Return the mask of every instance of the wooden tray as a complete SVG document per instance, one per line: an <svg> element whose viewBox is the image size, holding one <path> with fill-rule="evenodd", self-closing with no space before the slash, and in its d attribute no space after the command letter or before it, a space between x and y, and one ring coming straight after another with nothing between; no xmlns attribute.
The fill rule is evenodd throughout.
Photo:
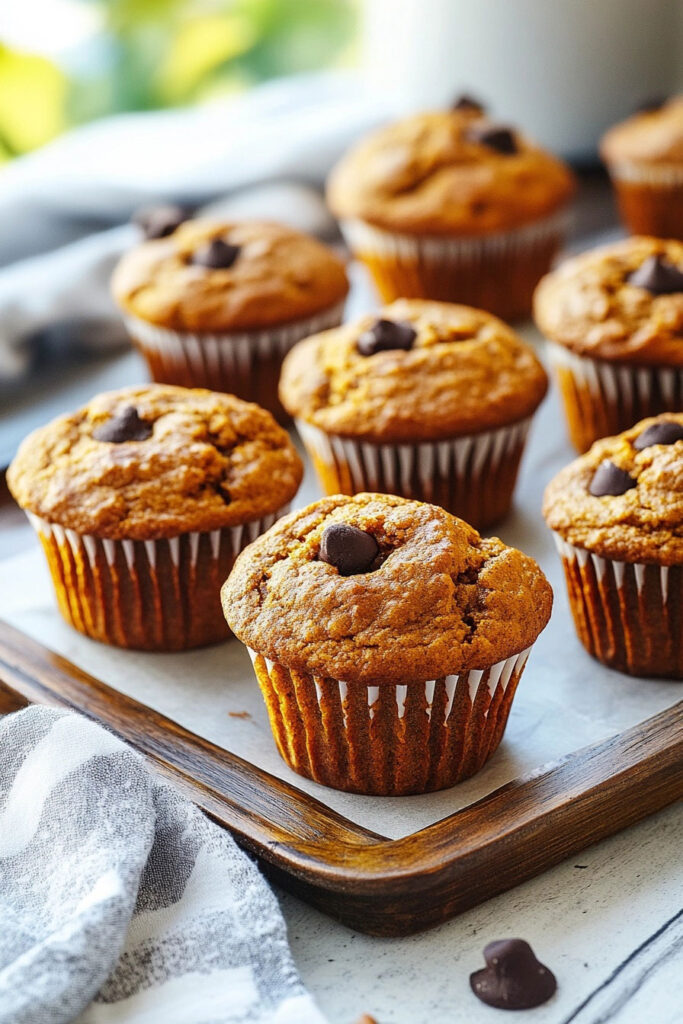
<svg viewBox="0 0 683 1024"><path fill-rule="evenodd" d="M616 736L577 751L560 762L505 785L478 802L411 835L393 841L353 823L310 796L202 738L93 677L0 620L0 712L14 710L29 702L74 709L108 726L152 761L155 768L218 823L230 829L240 844L257 855L265 872L277 883L354 929L374 935L401 936L432 926L538 874L572 854L683 797L683 701Z"/></svg>

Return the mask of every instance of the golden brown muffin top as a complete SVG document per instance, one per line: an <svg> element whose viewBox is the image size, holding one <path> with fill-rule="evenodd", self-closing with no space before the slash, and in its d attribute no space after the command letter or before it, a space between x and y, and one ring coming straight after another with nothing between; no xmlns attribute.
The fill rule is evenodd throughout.
<svg viewBox="0 0 683 1024"><path fill-rule="evenodd" d="M125 311L147 322L178 331L225 332L273 327L315 315L341 302L347 294L348 284L343 264L333 251L313 238L276 223L256 221L218 221L199 219L183 222L170 236L143 242L123 256L114 272L112 283L114 297ZM238 253L229 267L211 267L194 263L215 239L238 249Z"/></svg>
<svg viewBox="0 0 683 1024"><path fill-rule="evenodd" d="M603 137L600 148L603 159L610 164L628 163L663 164L683 164L683 95L672 98L659 108L638 113L611 128Z"/></svg>
<svg viewBox="0 0 683 1024"><path fill-rule="evenodd" d="M23 442L7 473L10 490L22 508L60 526L101 538L147 540L175 536L188 531L207 531L252 521L279 510L292 499L300 483L304 468L287 434L264 409L230 395L163 385L141 385L98 395L81 410L60 417L29 435ZM115 440L97 439L113 435Z"/></svg>
<svg viewBox="0 0 683 1024"><path fill-rule="evenodd" d="M683 563L683 414L666 413L640 422L618 436L605 438L595 442L589 451L566 467L552 480L545 492L544 513L548 526L573 545L613 560L668 565ZM593 494L590 489L599 492L610 490L622 493ZM598 478L595 473L604 461L612 465L602 467Z"/></svg>
<svg viewBox="0 0 683 1024"><path fill-rule="evenodd" d="M474 137L478 132L499 127L476 110L420 113L384 127L366 137L350 149L333 170L328 182L327 197L332 211L340 218L359 218L389 231L435 235L481 235L520 227L551 214L567 203L575 189L573 174L561 161L539 148L517 132L513 133L515 153L502 152Z"/></svg>
<svg viewBox="0 0 683 1024"><path fill-rule="evenodd" d="M547 376L533 351L507 325L489 313L456 304L401 299L355 322L313 336L292 348L283 365L280 388L281 400L289 413L333 434L383 442L435 441L513 423L530 415L538 407L547 389ZM359 350L359 342L379 319L410 326L416 332L410 350L392 349L365 356Z"/></svg>
<svg viewBox="0 0 683 1024"><path fill-rule="evenodd" d="M363 493L350 497L339 495L325 498L285 517L241 554L222 591L223 608L231 629L249 648L290 668L345 681L397 684L435 679L473 669L484 669L529 647L549 621L553 591L534 560L495 538L482 538L472 527L438 507L393 496ZM345 523L371 534L379 546L379 566L372 571L345 576L319 557L324 531L332 524Z"/></svg>
<svg viewBox="0 0 683 1024"><path fill-rule="evenodd" d="M657 257L683 274L683 242L636 236L591 250L568 260L541 280L534 297L534 315L539 328L551 339L581 354L602 359L649 365L683 366L683 292L657 294L628 280L647 261Z"/></svg>

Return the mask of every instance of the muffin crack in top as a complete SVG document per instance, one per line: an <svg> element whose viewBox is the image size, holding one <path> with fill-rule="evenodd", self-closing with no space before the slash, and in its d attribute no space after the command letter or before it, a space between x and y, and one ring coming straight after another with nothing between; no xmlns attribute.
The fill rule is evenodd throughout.
<svg viewBox="0 0 683 1024"><path fill-rule="evenodd" d="M375 683L434 679L498 662L529 647L548 620L552 598L549 586L534 561L496 539L482 539L475 530L438 507L391 496L361 493L353 497L332 496L284 518L240 556L222 592L224 610L232 630L248 646L289 668L352 682ZM373 570L345 576L319 556L325 528L342 522L373 535L384 559Z"/></svg>
<svg viewBox="0 0 683 1024"><path fill-rule="evenodd" d="M285 431L262 409L228 395L161 385L146 385L103 394L78 412L64 416L36 431L24 441L8 473L8 483L20 506L50 522L101 538L151 540L193 531L207 531L249 522L278 511L291 500L302 478L302 465Z"/></svg>

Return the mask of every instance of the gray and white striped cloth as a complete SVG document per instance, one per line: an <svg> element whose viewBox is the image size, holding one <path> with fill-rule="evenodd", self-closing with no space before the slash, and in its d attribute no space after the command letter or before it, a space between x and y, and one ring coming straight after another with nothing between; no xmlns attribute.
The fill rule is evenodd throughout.
<svg viewBox="0 0 683 1024"><path fill-rule="evenodd" d="M248 1024L325 1024L298 976L287 943L285 926L275 898L253 862L236 845L230 836L148 771L143 759L106 730L78 715L35 706L0 719L0 1024L56 1024L76 1020L81 1024Z"/></svg>

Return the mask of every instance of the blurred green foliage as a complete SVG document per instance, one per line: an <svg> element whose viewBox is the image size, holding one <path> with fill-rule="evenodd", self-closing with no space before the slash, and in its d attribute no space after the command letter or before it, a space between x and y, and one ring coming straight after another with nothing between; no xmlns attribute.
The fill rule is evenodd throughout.
<svg viewBox="0 0 683 1024"><path fill-rule="evenodd" d="M31 149L49 140L67 127L111 113L159 108L205 101L273 77L341 63L348 57L355 33L358 0L78 0L97 9L99 27L75 52L56 62L38 54L12 51L0 41L0 160Z"/></svg>

